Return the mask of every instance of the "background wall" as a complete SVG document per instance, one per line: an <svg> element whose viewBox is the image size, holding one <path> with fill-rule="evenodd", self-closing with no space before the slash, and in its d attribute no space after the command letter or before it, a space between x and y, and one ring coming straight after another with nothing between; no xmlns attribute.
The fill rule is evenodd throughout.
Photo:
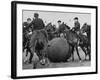
<svg viewBox="0 0 100 80"><path fill-rule="evenodd" d="M11 80L10 76L11 70L11 0L1 0L0 3L0 38L1 36L0 41L0 80ZM99 70L99 74L89 75L85 75L69 76L58 77L42 78L38 78L34 79L35 80L42 80L40 79L45 80L99 80L100 78L100 68ZM74 4L91 5L97 5L99 8L100 9L100 0L32 0L30 1L44 2L55 3ZM100 31L100 25L98 22L98 31L99 33L97 34L100 34L99 29ZM98 21L100 21L100 15L98 16ZM100 41L100 37L98 37L98 41ZM98 57L100 57L99 51L98 53ZM28 80L33 80L33 79L25 79ZM98 15L99 14L100 14L100 10L99 11ZM100 61L100 58L97 60ZM100 64L97 65L100 67ZM100 46L98 46L98 50L99 48ZM27 0L23 0L25 1ZM98 43L99 45L99 42Z"/></svg>

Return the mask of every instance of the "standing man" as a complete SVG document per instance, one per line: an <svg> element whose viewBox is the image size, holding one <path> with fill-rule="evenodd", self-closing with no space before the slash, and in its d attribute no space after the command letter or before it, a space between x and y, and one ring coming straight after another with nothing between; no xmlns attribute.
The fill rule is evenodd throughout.
<svg viewBox="0 0 100 80"><path fill-rule="evenodd" d="M74 27L72 29L78 34L79 34L80 28L80 24L78 20L78 17L75 17L74 20Z"/></svg>
<svg viewBox="0 0 100 80"><path fill-rule="evenodd" d="M29 26L30 26L34 27L31 29L35 30L39 30L44 28L45 26L43 21L40 17L39 19L39 14L38 13L34 13L34 17L32 22L31 22Z"/></svg>

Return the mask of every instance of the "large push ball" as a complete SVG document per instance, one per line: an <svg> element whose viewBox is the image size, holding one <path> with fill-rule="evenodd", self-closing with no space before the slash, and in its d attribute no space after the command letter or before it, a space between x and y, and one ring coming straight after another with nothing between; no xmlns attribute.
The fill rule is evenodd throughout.
<svg viewBox="0 0 100 80"><path fill-rule="evenodd" d="M66 59L69 59L71 55L70 50L70 46L67 41L66 39L60 38L55 38L48 43L49 47L48 45L47 51L48 57L51 62L64 62L68 60Z"/></svg>

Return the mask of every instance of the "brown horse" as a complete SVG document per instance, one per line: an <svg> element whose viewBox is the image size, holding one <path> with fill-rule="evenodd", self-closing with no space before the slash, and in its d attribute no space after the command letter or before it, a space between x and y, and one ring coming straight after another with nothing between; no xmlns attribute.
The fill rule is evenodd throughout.
<svg viewBox="0 0 100 80"><path fill-rule="evenodd" d="M86 61L87 54L88 44L88 40L87 36L83 34L80 32L78 36L79 36L79 46L83 51L85 54L85 59Z"/></svg>
<svg viewBox="0 0 100 80"><path fill-rule="evenodd" d="M64 31L67 30L69 30L71 28L63 22L59 27L57 30L58 36L61 37L59 36L63 34L64 36Z"/></svg>
<svg viewBox="0 0 100 80"><path fill-rule="evenodd" d="M53 23L48 23L45 28L46 32L47 30L48 35L48 39L49 41L56 37L57 32L56 31L56 26L54 25L51 24Z"/></svg>
<svg viewBox="0 0 100 80"><path fill-rule="evenodd" d="M89 60L91 60L91 25L89 25L86 23L84 23L80 31L81 31L81 34L86 33L86 38L84 38L80 40L84 43L80 45L82 46L80 47L83 47L87 49L87 53L85 54L89 55ZM82 38L82 36L80 37ZM87 40L86 41L86 39L87 39Z"/></svg>
<svg viewBox="0 0 100 80"><path fill-rule="evenodd" d="M65 37L66 39L71 46L72 48L71 52L72 54L72 61L74 61L74 47L76 49L77 53L78 56L80 61L81 61L81 58L79 54L78 47L79 43L79 39L77 33L71 30L72 29L67 29L64 31Z"/></svg>
<svg viewBox="0 0 100 80"><path fill-rule="evenodd" d="M48 40L48 36L46 30L44 29L42 29L40 30L33 31L30 41L30 45L29 48L30 46L31 55L29 60L32 61L32 59L34 55L35 52L39 58L39 61L43 60L47 55L46 52ZM33 68L36 68L37 62L33 62Z"/></svg>

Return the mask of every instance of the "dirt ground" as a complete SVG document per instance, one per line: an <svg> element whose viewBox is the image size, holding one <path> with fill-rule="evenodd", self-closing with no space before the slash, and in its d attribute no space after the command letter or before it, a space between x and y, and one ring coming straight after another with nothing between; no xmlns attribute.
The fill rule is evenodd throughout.
<svg viewBox="0 0 100 80"><path fill-rule="evenodd" d="M88 55L87 57L87 61L83 60L85 59L85 54L79 47L79 51L82 61L80 62L77 55L77 54L75 50L74 55L75 61L73 61L72 62L71 57L68 62L63 62L55 63L49 62L49 64L43 65L37 64L37 69L42 68L54 68L67 67L77 67L90 66L91 65L91 61L88 61ZM23 62L23 69L32 69L33 68L33 64L30 64L26 63L25 65ZM30 55L29 54L26 58L25 53L23 53L23 59L24 61L28 59Z"/></svg>

